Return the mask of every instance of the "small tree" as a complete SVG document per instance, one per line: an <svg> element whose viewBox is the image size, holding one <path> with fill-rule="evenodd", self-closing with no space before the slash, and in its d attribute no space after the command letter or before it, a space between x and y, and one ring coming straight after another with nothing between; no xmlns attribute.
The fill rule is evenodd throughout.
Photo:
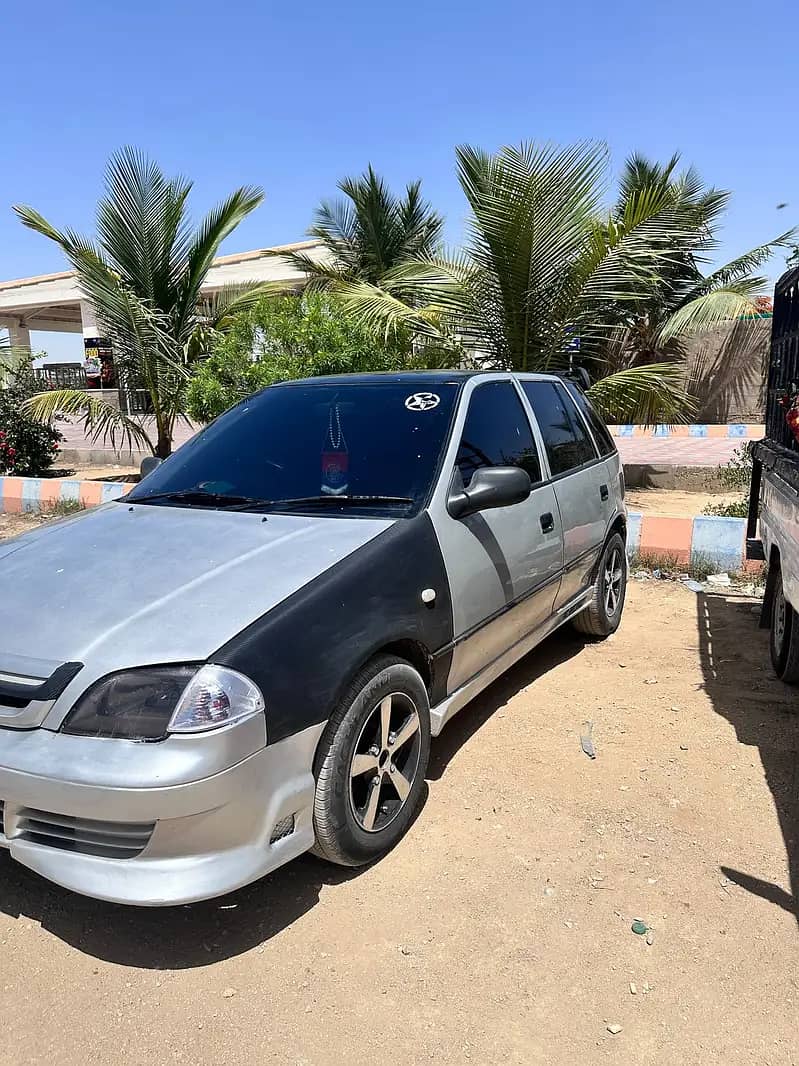
<svg viewBox="0 0 799 1066"><path fill-rule="evenodd" d="M463 353L456 347L442 345L415 351L407 336L400 331L389 338L377 337L346 314L337 298L331 294L309 291L302 295L265 296L247 313L239 315L225 336L219 340L212 355L198 366L187 390L187 409L192 418L205 422L210 421L235 403L258 390L277 381L328 374L395 370L429 366L450 366L458 363Z"/></svg>
<svg viewBox="0 0 799 1066"><path fill-rule="evenodd" d="M191 183L183 178L166 178L158 166L130 147L112 157L107 168L106 193L97 206L97 242L68 230L58 230L32 208L18 205L14 209L23 223L59 244L78 275L81 291L93 303L101 326L113 344L115 363L122 381L145 390L156 431L147 420L126 415L114 405L80 390L62 389L41 394L26 403L26 409L45 422L59 412L81 415L92 438L105 437L143 444L163 459L171 453L175 422L182 416L192 360L208 351L214 339L226 330L236 313L254 304L264 287L229 288L204 298L201 290L220 244L263 199L260 189L244 187L235 191L192 230L186 210Z"/></svg>
<svg viewBox="0 0 799 1066"><path fill-rule="evenodd" d="M51 466L58 454L62 434L50 426L42 423L23 412L23 404L39 391L39 383L32 370L30 355L24 362L16 358L13 363L3 358L10 353L3 349L0 353L0 376L6 379L5 387L0 387L0 475L38 476Z"/></svg>

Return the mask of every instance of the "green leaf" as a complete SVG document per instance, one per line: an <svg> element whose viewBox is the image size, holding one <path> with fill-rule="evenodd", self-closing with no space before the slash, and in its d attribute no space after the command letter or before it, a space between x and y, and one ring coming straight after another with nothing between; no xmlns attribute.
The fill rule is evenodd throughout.
<svg viewBox="0 0 799 1066"><path fill-rule="evenodd" d="M589 397L607 421L647 425L683 423L689 421L695 410L695 401L685 392L684 379L684 367L678 363L662 363L628 368L599 379L588 390Z"/></svg>
<svg viewBox="0 0 799 1066"><path fill-rule="evenodd" d="M137 419L124 414L113 404L82 390L64 389L48 391L38 394L23 403L22 410L42 423L51 424L57 415L76 415L82 418L86 430L91 440L109 440L115 449L120 441L128 445L129 450L134 450L134 444L143 445L155 452L153 443L147 431Z"/></svg>
<svg viewBox="0 0 799 1066"><path fill-rule="evenodd" d="M724 288L717 288L686 303L669 316L659 333L660 340L664 342L672 338L697 332L735 321L740 318L756 314L755 295L758 291L762 291L762 279L743 279Z"/></svg>

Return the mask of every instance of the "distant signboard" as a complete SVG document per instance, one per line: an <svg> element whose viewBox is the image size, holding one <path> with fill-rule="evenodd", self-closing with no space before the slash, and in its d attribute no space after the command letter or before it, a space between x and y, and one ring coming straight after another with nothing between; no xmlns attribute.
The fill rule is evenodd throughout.
<svg viewBox="0 0 799 1066"><path fill-rule="evenodd" d="M113 359L113 350L110 340L102 338L84 338L84 352L86 368L87 382L91 388L115 388L117 383Z"/></svg>

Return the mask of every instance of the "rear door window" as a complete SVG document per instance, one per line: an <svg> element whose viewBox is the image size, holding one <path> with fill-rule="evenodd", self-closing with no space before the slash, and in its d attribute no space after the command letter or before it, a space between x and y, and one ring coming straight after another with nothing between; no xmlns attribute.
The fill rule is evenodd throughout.
<svg viewBox="0 0 799 1066"><path fill-rule="evenodd" d="M543 437L552 475L557 476L579 467L597 458L597 452L585 426L564 388L555 382L523 380L521 384L532 407Z"/></svg>
<svg viewBox="0 0 799 1066"><path fill-rule="evenodd" d="M464 487L468 487L475 472L482 467L499 466L517 466L527 471L533 484L541 481L540 462L528 418L513 384L508 381L496 381L479 385L472 394L456 461Z"/></svg>

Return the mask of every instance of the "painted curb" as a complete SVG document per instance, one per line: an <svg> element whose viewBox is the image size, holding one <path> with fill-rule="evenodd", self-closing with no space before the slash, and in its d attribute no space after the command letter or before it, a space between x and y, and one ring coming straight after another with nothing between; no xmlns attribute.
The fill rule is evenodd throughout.
<svg viewBox="0 0 799 1066"><path fill-rule="evenodd" d="M0 480L0 513L16 513L48 511L60 502L72 502L79 503L88 508L113 500L127 493L132 486L127 483L108 482L62 478L29 478L2 476Z"/></svg>
<svg viewBox="0 0 799 1066"><path fill-rule="evenodd" d="M736 571L752 568L745 559L746 520L742 518L703 516L681 518L628 512L627 555L658 556L673 556L677 563L687 565L693 562L710 562L720 571Z"/></svg>
<svg viewBox="0 0 799 1066"><path fill-rule="evenodd" d="M730 423L732 424L687 424L647 426L626 424L622 425L609 425L608 428L612 436L618 438L664 438L673 437L741 439L762 439L765 435L765 426L761 424Z"/></svg>
<svg viewBox="0 0 799 1066"><path fill-rule="evenodd" d="M713 562L720 571L745 569L745 519L707 516L692 518L678 518L629 512L628 517L627 554L674 556L679 563L687 564L693 559ZM7 476L0 478L0 513L44 512L58 502L78 502L88 508L119 498L130 490L130 483L87 481L71 479L23 478Z"/></svg>

